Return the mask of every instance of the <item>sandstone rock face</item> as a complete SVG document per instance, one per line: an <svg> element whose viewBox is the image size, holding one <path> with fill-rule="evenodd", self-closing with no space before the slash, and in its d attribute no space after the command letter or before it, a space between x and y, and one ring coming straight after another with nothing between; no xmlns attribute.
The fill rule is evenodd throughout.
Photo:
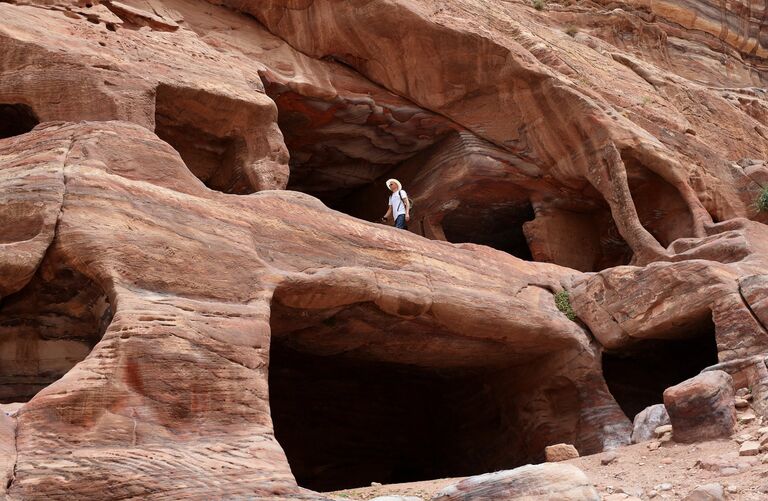
<svg viewBox="0 0 768 501"><path fill-rule="evenodd" d="M366 396L347 384L351 373L366 387L393 393L392 410L419 404L459 409L451 417L464 423L481 416L510 416L499 430L484 424L451 439L462 452L436 451L448 461L436 464L416 440L409 467L428 475L470 468L485 470L542 457L545 444L567 439L588 453L627 440L630 426L601 381L596 350L584 330L556 309L551 291L575 272L548 264L528 263L479 245L462 249L336 214L305 194L269 192L246 198L209 191L184 165L172 149L141 126L118 122L89 122L73 125L50 125L0 143L2 179L15 188L2 193L22 213L57 213L56 228L40 224L39 233L54 232L30 259L38 270L18 292L13 292L29 273L25 267L9 278L2 323L11 340L37 349L9 357L1 385L5 401L22 400L59 373L32 370L39 356L63 372L85 356L84 360L22 407L16 418L16 465L8 495L54 499L75 491L81 499L98 499L104 491L154 497L169 492L194 498L258 492L260 496L314 497L298 489L272 425L293 462L294 475L304 484L326 489L344 478L397 480L397 458L379 457L384 466L362 462L360 472L341 466L352 457L368 458L372 447L394 447L406 424L430 441L452 430L372 407L370 420L345 411L343 404L365 409ZM291 424L313 398L335 399L327 412L319 409L298 428ZM304 447L305 439L334 440L344 456L317 455L325 450ZM421 402L440 384L454 400ZM205 274L180 273L178 269L205 262ZM350 425L369 435L370 444L350 436ZM131 469L132 460L153 466L138 473ZM9 245L2 254L11 261L17 251ZM327 382L316 394L312 385L318 378ZM412 393L402 393L404 380L413 386ZM501 268L478 267L489 259ZM321 465L327 472L320 478L312 472ZM67 468L66 490L62 485L62 468ZM347 425L338 419L344 414L354 419ZM357 233L358 245L347 243Z"/></svg>
<svg viewBox="0 0 768 501"><path fill-rule="evenodd" d="M656 405L648 407L636 415L633 422L633 429L631 437L632 443L638 443L650 440L655 437L655 431L658 427L670 424L670 419L664 404L656 404Z"/></svg>
<svg viewBox="0 0 768 501"><path fill-rule="evenodd" d="M701 425L691 413L704 408L725 433L728 417L726 371L736 388L750 387L755 411L768 416L768 215L755 209L755 200L768 181L765 5L663 0L544 4L466 0L214 0L11 0L0 5L0 403L19 409L0 420L0 487L12 499L102 499L104 494L145 499L228 498L323 499L316 490L482 473L546 460L545 446L563 441L585 455L630 442L631 420L670 390L675 440ZM548 467L491 489L533 489L531 496L593 496L582 477L553 494L548 489L573 473ZM385 178L398 177L416 203L408 234L375 224L386 208Z"/></svg>
<svg viewBox="0 0 768 501"><path fill-rule="evenodd" d="M502 471L471 477L445 489L433 497L433 501L500 499L541 501L570 500L588 501L601 499L598 493L593 487L584 473L575 466L562 464L527 465L510 471Z"/></svg>
<svg viewBox="0 0 768 501"><path fill-rule="evenodd" d="M721 371L711 371L703 374L668 389L664 393L664 404L668 411L673 428L675 441L682 442L692 442L714 438L726 437L732 434L735 424L734 394L730 375Z"/></svg>

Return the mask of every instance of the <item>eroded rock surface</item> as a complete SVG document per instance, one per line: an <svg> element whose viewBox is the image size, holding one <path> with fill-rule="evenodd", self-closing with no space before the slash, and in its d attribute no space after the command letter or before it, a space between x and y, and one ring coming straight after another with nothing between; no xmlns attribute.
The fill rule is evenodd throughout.
<svg viewBox="0 0 768 501"><path fill-rule="evenodd" d="M411 0L377 1L13 0L0 6L0 402L19 408L0 424L0 476L6 475L9 496L25 499L99 499L103 492L150 499L235 497L320 499L317 490L486 472L544 460L546 445L569 442L583 455L628 443L635 414L661 400L663 391L703 371L726 371L735 387L751 387L755 411L768 414L768 234L754 201L768 181L768 106L762 5L634 1L549 3ZM408 234L373 224L385 210L384 178L399 177L416 203Z"/></svg>
<svg viewBox="0 0 768 501"><path fill-rule="evenodd" d="M575 466L562 464L527 465L510 471L502 471L471 477L444 489L433 498L434 501L500 499L510 499L550 501L558 500L589 501L601 499L598 493L593 487L584 473Z"/></svg>
<svg viewBox="0 0 768 501"><path fill-rule="evenodd" d="M424 379L426 392L441 378L456 392L446 409L457 408L455 419L498 415L497 428L482 422L452 438L464 455L449 453L430 475L470 468L482 471L539 459L545 444L568 440L587 454L627 440L630 425L609 394L599 373L598 350L584 330L556 309L552 293L574 277L574 271L548 264L528 263L483 246L456 247L334 213L312 198L290 192L267 192L244 198L208 190L184 165L172 149L140 126L117 122L95 122L76 125L51 125L0 143L3 180L20 188L15 198L21 212L60 207L55 237L34 256L43 280L68 288L74 277L87 277L99 295L64 299L29 280L19 304L49 304L42 319L82 310L101 338L84 360L18 411L17 462L9 493L27 498L62 498L75 491L83 499L100 497L103 491L146 496L177 495L207 497L213 495L308 496L297 489L283 451L273 436L273 423L303 485L334 486L333 468L352 476L344 461L361 454L360 478L398 479L397 462L380 455L376 464L362 462L373 450L354 440L345 456L327 456L328 448L296 445L291 437L336 437L337 444L351 429L333 430L344 408L301 418L306 426L292 424L307 408L295 389L321 376L341 392L314 395L362 403L366 397L344 388L351 372L334 376L320 361L385 368L388 378L400 371L415 384ZM350 413L361 433L369 433L374 447L386 445L404 428L376 428L377 419L401 419L380 410L369 420ZM52 343L58 332L17 329L18 342ZM437 427L428 419L421 431L413 414L401 421L432 440L453 429ZM412 470L426 467L435 452L414 448ZM272 348L272 420L268 390L270 332ZM8 363L24 364L35 357L17 350ZM28 398L28 394L9 385L6 401ZM28 314L7 304L2 311L11 319ZM59 198L46 203L47 183L58 187ZM14 246L3 249L6 260L15 257ZM103 306L92 312L72 303ZM389 382L373 373L374 387ZM498 264L493 270L481 265L491 258ZM327 474L316 478L312 470L321 466ZM30 165L38 151L44 161ZM156 484L159 477L176 480Z"/></svg>

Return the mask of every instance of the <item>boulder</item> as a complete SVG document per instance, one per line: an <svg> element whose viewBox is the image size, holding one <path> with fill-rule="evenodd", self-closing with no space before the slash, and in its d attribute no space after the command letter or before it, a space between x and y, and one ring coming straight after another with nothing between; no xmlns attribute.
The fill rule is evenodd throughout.
<svg viewBox="0 0 768 501"><path fill-rule="evenodd" d="M670 424L669 416L666 409L663 404L656 404L646 408L635 416L633 423L633 431L631 437L632 443L638 443L650 440L655 437L654 430L660 426Z"/></svg>
<svg viewBox="0 0 768 501"><path fill-rule="evenodd" d="M524 466L516 469L496 472L470 477L458 483L445 488L432 498L432 501L475 501L495 499L504 500L547 501L599 501L600 496L585 474L576 466L564 464L541 464Z"/></svg>
<svg viewBox="0 0 768 501"><path fill-rule="evenodd" d="M674 441L687 443L730 436L736 423L736 415L734 405L734 393L731 376L723 371L709 371L694 377L664 391L664 404L667 409L674 432Z"/></svg>

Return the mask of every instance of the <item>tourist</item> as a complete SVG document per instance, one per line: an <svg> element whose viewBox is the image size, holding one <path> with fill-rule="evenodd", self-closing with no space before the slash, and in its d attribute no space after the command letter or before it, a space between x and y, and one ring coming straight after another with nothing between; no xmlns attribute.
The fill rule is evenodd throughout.
<svg viewBox="0 0 768 501"><path fill-rule="evenodd" d="M386 222L390 215L393 215L394 221L394 227L402 229L407 229L407 223L410 219L410 210L411 204L407 194L398 180L394 179L389 179L385 183L392 193L389 198L388 208L386 213L382 219L382 222Z"/></svg>

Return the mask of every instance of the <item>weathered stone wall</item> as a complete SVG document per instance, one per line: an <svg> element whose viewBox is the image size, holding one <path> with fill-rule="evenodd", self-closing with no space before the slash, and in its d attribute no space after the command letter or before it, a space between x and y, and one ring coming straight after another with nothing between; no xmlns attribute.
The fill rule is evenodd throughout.
<svg viewBox="0 0 768 501"><path fill-rule="evenodd" d="M768 409L765 215L753 203L768 178L768 118L762 7L676 2L546 3L540 11L527 3L417 0L335 2L146 0L90 2L18 0L0 7L0 401L13 403L0 425L0 490L17 499L102 499L104 494L148 499L232 497L322 499L312 489L488 471L541 460L545 446L564 441L589 454L629 442L631 427L625 412L641 401L615 402L628 370L607 384L602 362L636 357L665 342L717 347L718 369L730 372L734 386L752 386L756 409ZM398 177L416 204L407 233L375 224L386 209L385 178ZM574 318L557 309L554 295L568 290ZM687 361L686 370L701 370L713 362L708 352ZM659 366L658 382L678 377Z"/></svg>

